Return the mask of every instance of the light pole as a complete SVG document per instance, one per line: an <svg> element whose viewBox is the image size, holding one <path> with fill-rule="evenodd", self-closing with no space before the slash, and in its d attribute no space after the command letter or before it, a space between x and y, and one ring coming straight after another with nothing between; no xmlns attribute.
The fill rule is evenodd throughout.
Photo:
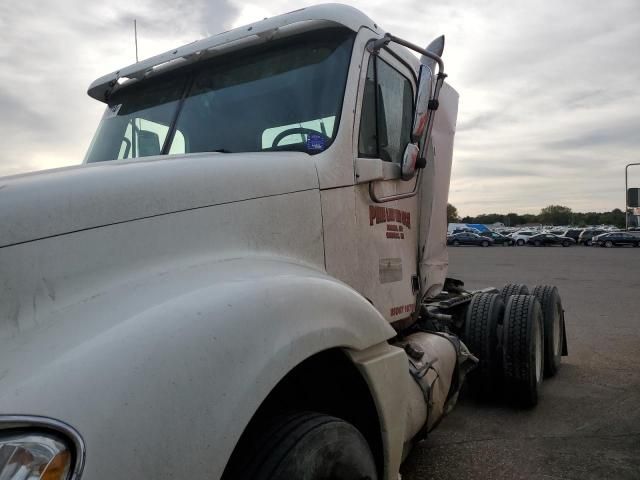
<svg viewBox="0 0 640 480"><path fill-rule="evenodd" d="M625 170L625 230L628 230L629 226L628 225L628 168L631 166L640 166L640 163L631 163L626 165Z"/></svg>

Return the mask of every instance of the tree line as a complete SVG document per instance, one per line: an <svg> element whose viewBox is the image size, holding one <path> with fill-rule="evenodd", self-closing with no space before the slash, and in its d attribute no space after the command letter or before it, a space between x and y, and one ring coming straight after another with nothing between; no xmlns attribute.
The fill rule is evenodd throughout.
<svg viewBox="0 0 640 480"><path fill-rule="evenodd" d="M506 226L516 226L530 224L583 226L594 225L613 225L620 228L625 227L625 213L617 208L608 212L573 212L571 208L559 205L550 205L541 209L539 214L522 214L513 213L501 214L497 213L481 214L477 216L460 216L455 206L448 204L447 215L449 223L470 223L487 224L502 223Z"/></svg>

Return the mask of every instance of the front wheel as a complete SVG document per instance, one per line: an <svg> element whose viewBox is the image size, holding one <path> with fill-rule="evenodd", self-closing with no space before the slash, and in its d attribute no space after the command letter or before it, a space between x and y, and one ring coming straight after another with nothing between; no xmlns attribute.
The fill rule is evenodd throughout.
<svg viewBox="0 0 640 480"><path fill-rule="evenodd" d="M487 247L489 246L489 242L487 241L482 241L481 246L483 247Z"/></svg>
<svg viewBox="0 0 640 480"><path fill-rule="evenodd" d="M540 241L536 241L534 242L535 246L540 247L542 245Z"/></svg>
<svg viewBox="0 0 640 480"><path fill-rule="evenodd" d="M301 412L282 417L273 422L272 426L265 429L244 445L238 445L242 452L234 452L234 457L224 476L224 480L289 480L293 479L320 480L332 479L339 480L377 480L377 474L375 460L366 439L354 426L338 418L313 412Z"/></svg>
<svg viewBox="0 0 640 480"><path fill-rule="evenodd" d="M569 247L570 245L571 244L567 241L563 241L562 244L563 247Z"/></svg>
<svg viewBox="0 0 640 480"><path fill-rule="evenodd" d="M516 243L518 247L519 246L525 245L523 244L525 243L524 240L520 239L518 239Z"/></svg>
<svg viewBox="0 0 640 480"><path fill-rule="evenodd" d="M611 248L613 247L613 243L610 241L606 241L604 244L605 247L607 248Z"/></svg>
<svg viewBox="0 0 640 480"><path fill-rule="evenodd" d="M452 246L459 246L460 244L461 243L457 240L454 240L452 244L454 245Z"/></svg>
<svg viewBox="0 0 640 480"><path fill-rule="evenodd" d="M585 246L590 246L592 245L592 241L590 240L586 240L584 243Z"/></svg>

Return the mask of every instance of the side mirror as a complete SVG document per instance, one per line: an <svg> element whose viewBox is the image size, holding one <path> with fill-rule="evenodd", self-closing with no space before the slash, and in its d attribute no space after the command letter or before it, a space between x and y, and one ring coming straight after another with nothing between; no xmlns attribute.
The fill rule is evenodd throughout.
<svg viewBox="0 0 640 480"><path fill-rule="evenodd" d="M137 132L138 140L138 156L142 157L160 155L161 151L161 147L159 137L159 135L153 132L144 130L140 130Z"/></svg>
<svg viewBox="0 0 640 480"><path fill-rule="evenodd" d="M424 64L420 66L420 72L418 84L418 91L416 99L416 105L411 134L411 143L406 146L401 165L401 178L404 180L410 180L415 176L417 169L425 167L425 161L419 158L419 144L425 133L428 124L431 111L429 107L432 94L432 89L433 75L430 67Z"/></svg>
<svg viewBox="0 0 640 480"><path fill-rule="evenodd" d="M419 148L416 144L412 143L408 143L405 149L402 160L401 167L401 180L408 180L412 179L415 175L418 168L424 168L424 165L419 165L419 158L418 160L419 152Z"/></svg>
<svg viewBox="0 0 640 480"><path fill-rule="evenodd" d="M429 108L429 104L432 94L432 88L433 74L430 67L426 65L421 65L420 70L418 86L418 91L416 101L416 105L411 134L411 141L418 144L424 133L427 126L430 112Z"/></svg>

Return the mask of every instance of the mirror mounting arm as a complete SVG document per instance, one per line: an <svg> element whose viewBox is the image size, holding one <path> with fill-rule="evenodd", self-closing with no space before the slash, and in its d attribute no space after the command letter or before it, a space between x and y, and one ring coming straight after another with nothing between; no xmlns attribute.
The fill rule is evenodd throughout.
<svg viewBox="0 0 640 480"><path fill-rule="evenodd" d="M395 36L387 32L382 38L370 41L367 48L370 53L377 55L381 48L386 47L391 42L393 42L406 47L417 52L424 56L433 60L438 64L438 77L443 76L443 81L446 76L444 72L444 63L441 57L412 43Z"/></svg>

